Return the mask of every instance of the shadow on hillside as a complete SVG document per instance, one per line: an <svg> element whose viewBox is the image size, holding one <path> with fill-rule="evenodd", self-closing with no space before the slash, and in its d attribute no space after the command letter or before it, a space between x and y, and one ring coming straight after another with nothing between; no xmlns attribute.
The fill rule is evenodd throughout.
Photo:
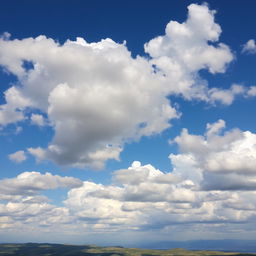
<svg viewBox="0 0 256 256"><path fill-rule="evenodd" d="M10 245L12 244L6 245L0 245L0 255L3 256L7 255L12 256L125 256L125 254L120 253L106 252L96 253L86 251L93 248L90 246L77 246L69 245L47 244L34 244L30 243L32 244L20 244Z"/></svg>

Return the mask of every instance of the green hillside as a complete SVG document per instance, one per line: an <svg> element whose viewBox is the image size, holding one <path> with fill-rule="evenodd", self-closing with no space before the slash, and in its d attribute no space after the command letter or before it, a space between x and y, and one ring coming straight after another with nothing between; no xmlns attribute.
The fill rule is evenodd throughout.
<svg viewBox="0 0 256 256"><path fill-rule="evenodd" d="M160 250L152 250L131 248L113 247L101 247L88 245L82 246L69 245L53 244L44 244L29 243L25 244L0 244L0 256L8 255L23 256L148 256L152 255L157 256L230 256L234 255L239 256L247 256L252 255L256 256L256 254L244 254L232 252L203 251L190 251L182 249Z"/></svg>

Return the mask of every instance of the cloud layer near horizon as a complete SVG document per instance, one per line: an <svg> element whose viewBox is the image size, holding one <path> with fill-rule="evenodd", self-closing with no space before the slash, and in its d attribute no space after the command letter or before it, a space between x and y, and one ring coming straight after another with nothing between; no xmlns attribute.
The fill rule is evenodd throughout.
<svg viewBox="0 0 256 256"><path fill-rule="evenodd" d="M77 229L81 232L120 232L124 230L134 230L141 231L156 229L162 232L179 227L184 230L184 225L190 225L190 229L204 230L218 232L222 229L227 233L242 224L244 232L250 232L249 226L254 224L256 205L255 197L256 193L256 134L236 129L223 132L226 124L222 119L215 123L207 125L205 135L192 135L185 129L172 143L177 143L181 153L170 155L174 171L165 173L148 164L144 165L136 161L127 169L118 170L112 173L112 184L105 185L89 181L83 181L70 177L62 177L48 173L26 172L12 179L5 179L0 181L0 190L2 198L7 203L0 203L0 227L6 231L24 227L28 222L32 229L52 230L53 226L68 233ZM61 207L50 203L50 199L38 192L50 189L56 189L60 187L70 188Z"/></svg>
<svg viewBox="0 0 256 256"><path fill-rule="evenodd" d="M218 42L221 32L221 28L214 20L214 12L205 5L191 4L188 8L188 19L182 23L171 21L166 26L165 35L154 38L145 44L145 51L150 57L132 57L125 44L119 44L108 38L96 43L88 43L82 38L77 38L75 42L68 40L62 45L50 38L39 36L35 38L17 39L11 40L8 34L3 35L0 41L0 64L6 71L15 75L19 81L5 92L6 104L0 105L0 125L5 126L12 123L21 122L29 118L32 123L40 126L49 125L54 129L54 136L46 148L36 147L27 150L39 160L49 159L58 164L79 167L103 168L106 160L111 159L117 160L126 142L138 140L142 137L160 133L171 126L171 120L180 116L179 112L172 106L168 97L172 95L179 95L188 100L201 100L211 104L221 103L225 105L231 104L236 96L241 95L245 96L252 95L253 88L248 89L240 85L233 85L228 89L214 88L208 88L207 82L199 77L199 71L205 69L214 74L225 72L227 66L233 59L233 55L227 45Z"/></svg>

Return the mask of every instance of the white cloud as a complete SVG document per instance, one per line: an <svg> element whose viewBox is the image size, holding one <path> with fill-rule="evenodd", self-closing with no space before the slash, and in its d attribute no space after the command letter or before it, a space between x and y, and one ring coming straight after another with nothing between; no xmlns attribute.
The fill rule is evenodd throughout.
<svg viewBox="0 0 256 256"><path fill-rule="evenodd" d="M208 93L207 82L201 79L198 74L198 71L202 69L206 69L211 73L225 72L228 63L230 63L233 59L233 55L230 50L229 47L222 43L217 44L217 46L213 46L211 42L217 43L221 32L221 28L214 20L214 11L210 11L206 5L200 5L192 4L188 6L188 17L186 21L182 23L172 21L167 24L164 36L158 36L145 44L145 50L152 58L151 63L155 64L167 77L167 81L169 78L169 90L173 93L180 94L187 99L191 99L195 98L209 102L214 101ZM176 86L171 86L174 82ZM216 88L214 90L222 90Z"/></svg>
<svg viewBox="0 0 256 256"><path fill-rule="evenodd" d="M242 175L239 184L239 179L233 178L236 173L227 174L228 176L222 180L225 174L218 180L211 180L206 176L204 171L198 167L193 167L186 171L186 164L184 164L185 155L181 154L171 157L175 170L171 173L164 173L156 169L151 165L142 165L136 161L127 169L117 171L113 173L114 185L104 185L91 182L84 182L83 186L70 190L65 204L78 219L87 223L104 225L103 230L112 230L118 224L118 230L127 229L149 229L156 228L160 229L169 227L175 225L182 225L186 224L206 226L211 230L211 223L218 223L223 225L231 223L239 223L242 221L248 221L255 213L256 201L252 199L248 205L242 203L244 197L253 198L255 192L246 190L256 190L255 185L255 181L248 184L248 177ZM193 160L187 160L187 167L195 165L198 165L197 159ZM166 177L163 183L158 181L158 177ZM205 182L210 182L206 187ZM201 172L200 176L195 172ZM206 174L213 174L210 171ZM172 179L168 180L171 174ZM180 159L176 158L180 155ZM239 193L235 191L239 189Z"/></svg>
<svg viewBox="0 0 256 256"><path fill-rule="evenodd" d="M71 188L74 187L78 187L82 185L82 182L78 179L71 177L63 177L49 173L42 174L38 172L24 172L20 174L15 178L3 179L0 182L0 190L2 195L16 195L20 196L27 195L33 195L38 193L38 191L42 190L55 189L63 187Z"/></svg>
<svg viewBox="0 0 256 256"><path fill-rule="evenodd" d="M221 31L220 27L214 20L214 12L205 5L190 4L188 8L188 19L182 23L172 21L167 24L165 35L154 38L145 44L145 52L149 54L151 58L141 57L132 57L125 44L119 44L108 38L96 43L88 43L82 38L78 38L74 41L67 40L62 46L49 37L41 36L19 40L11 40L7 37L1 37L0 42L0 65L18 77L19 86L14 85L5 92L6 104L0 105L0 124L3 125L24 120L30 116L32 123L42 126L48 120L54 131L54 137L49 143L47 148L28 148L29 152L41 160L46 159L51 160L58 164L79 167L86 167L103 168L106 161L110 159L118 160L121 152L127 142L139 140L143 136L148 136L160 133L171 126L170 121L180 116L177 110L171 106L168 96L178 94L189 100L198 99L213 104L217 102L228 105L232 103L236 95L243 95L248 93L243 86L235 85L228 89L213 88L209 89L206 81L200 78L199 71L206 68L212 74L225 72L227 66L233 59L233 55L227 45L218 42ZM32 68L27 69L23 62L29 62ZM36 114L39 110L43 115Z"/></svg>
<svg viewBox="0 0 256 256"><path fill-rule="evenodd" d="M256 46L255 41L254 39L250 39L250 41L249 39L243 47L242 51L243 53L254 54L256 53Z"/></svg>
<svg viewBox="0 0 256 256"><path fill-rule="evenodd" d="M187 182L180 182L180 177L173 177L171 173L164 173L156 169L151 165L142 165L136 160L129 169L119 170L113 173L113 179L116 185L110 185L108 186L91 182L84 182L83 187L71 189L68 193L68 197L65 204L72 212L76 216L82 221L86 221L89 223L97 223L107 225L104 227L110 230L118 224L120 229L126 228L131 229L138 229L149 224L147 219L155 213L160 211L167 216L176 209L190 209L197 199L195 193L189 189L194 184Z"/></svg>
<svg viewBox="0 0 256 256"><path fill-rule="evenodd" d="M248 91L247 94L248 96L252 97L256 96L256 86L251 86Z"/></svg>
<svg viewBox="0 0 256 256"><path fill-rule="evenodd" d="M35 160L39 162L45 159L46 158L45 154L46 154L44 149L40 148L42 147L39 147L35 148L28 148L27 151L37 159Z"/></svg>
<svg viewBox="0 0 256 256"><path fill-rule="evenodd" d="M23 111L25 108L31 104L30 100L22 95L21 90L16 87L13 86L4 92L6 103L8 104L0 105L0 125L5 125L19 121L22 121L25 117Z"/></svg>
<svg viewBox="0 0 256 256"><path fill-rule="evenodd" d="M162 64L161 58L164 58L169 65L161 66L166 72L171 65L178 65L187 72L196 72L201 69L207 68L211 73L224 72L227 64L233 59L233 57L228 47L224 44L220 44L216 47L208 44L208 42L217 42L221 32L220 26L214 22L214 11L210 11L206 5L200 5L192 4L188 6L188 20L182 24L174 21L169 22L165 30L166 34L165 36L160 36L152 40L145 45L145 49L157 64Z"/></svg>
<svg viewBox="0 0 256 256"><path fill-rule="evenodd" d="M238 96L238 95L246 97L250 90L250 89L247 88L241 85L234 84L228 89L211 88L208 92L210 101L214 104L216 102L220 102L225 105L231 105L233 102L236 96Z"/></svg>
<svg viewBox="0 0 256 256"><path fill-rule="evenodd" d="M241 223L250 223L255 216L256 203L255 196L255 175L242 175L235 171L222 174L218 180L216 172L203 170L198 158L198 148L191 146L193 139L187 139L191 135L183 133L177 142L181 145L181 140L183 144L190 143L189 147L183 145L183 150L190 149L191 152L171 156L174 168L173 172L165 173L148 164L143 166L136 160L129 168L113 172L113 184L105 185L87 181L82 182L70 177L62 177L48 173L44 175L36 172L26 172L12 179L5 179L0 181L0 199L7 202L0 204L0 225L5 230L11 229L28 230L32 229L42 232L56 232L55 228L67 234L81 234L93 232L107 233L114 232L119 234L133 230L158 230L166 234L176 228L183 234L189 224L191 229L210 231L214 226L216 234L220 234L231 225L241 225ZM39 194L41 190L63 187L73 188L68 193L63 207L59 207L49 203L49 199ZM208 139L216 137L217 143L213 148L218 149L224 140L229 144L235 137L226 133L220 138L219 131L225 127L221 119L217 124L208 124L208 131L212 130ZM194 141L205 138L206 135L197 137ZM219 229L214 225L220 225ZM192 149L197 149L195 153ZM211 177L206 175L216 175Z"/></svg>
<svg viewBox="0 0 256 256"><path fill-rule="evenodd" d="M115 182L128 185L128 184L133 185L139 184L146 180L152 181L152 182L156 183L167 184L176 183L180 180L179 179L170 173L166 174L156 169L151 165L150 164L143 166L140 165L142 164L138 161L134 161L132 165L132 166L127 169L121 170L114 172L114 176L113 178Z"/></svg>
<svg viewBox="0 0 256 256"><path fill-rule="evenodd" d="M163 86L159 85L159 76L153 73L151 66L146 59L140 57L132 58L125 45L116 43L110 39L105 39L98 43L88 43L79 37L76 41L67 41L64 45L60 46L51 39L41 36L35 39L30 38L21 40L8 41L4 40L1 41L2 50L5 57L0 60L2 64L21 79L23 87L19 90L14 87L8 90L18 91L20 107L24 108L22 99L29 99L26 107L37 108L48 115L49 120L55 131L55 135L44 155L59 164L79 166L91 165L95 167L102 167L105 161L109 159L118 159L124 143L131 140L136 140L145 135L151 135L162 131L170 126L170 120L179 116L175 109L171 107L163 91ZM18 117L14 116L13 120L20 120L24 117L22 112L16 112L16 106L11 108L12 102L11 97L6 97L7 104L1 107L13 110L13 115L19 113ZM35 69L25 70L21 62L25 59L32 60ZM32 120L38 122L38 116L32 115ZM11 53L7 54L8 49L12 49ZM6 125L6 120L1 123Z"/></svg>
<svg viewBox="0 0 256 256"><path fill-rule="evenodd" d="M71 216L68 209L64 207L59 207L49 203L51 200L45 196L40 194L41 191L52 189L65 188L73 188L81 186L83 183L79 179L71 177L63 177L49 173L42 174L38 172L24 172L13 178L4 179L0 180L0 228L5 231L12 230L12 232L16 232L18 230L22 230L28 232L32 230L36 230L47 231L53 233L57 230L67 230L72 222L74 226L74 217Z"/></svg>
<svg viewBox="0 0 256 256"><path fill-rule="evenodd" d="M200 173L197 180L201 184L203 189L230 190L252 190L256 189L256 134L249 131L232 130L220 135L221 130L225 128L225 122L220 119L217 123L211 124L207 124L207 131L205 136L191 135L185 128L183 131L175 140L181 150L181 154L177 155L170 155L170 159L177 165L177 159L180 162L185 161L188 157L194 160L190 164L192 170L195 169Z"/></svg>
<svg viewBox="0 0 256 256"><path fill-rule="evenodd" d="M116 43L109 38L96 43L88 43L81 38L61 44L43 36L18 40L10 40L9 35L4 35L0 41L0 64L18 77L19 85L8 89L5 93L6 104L0 106L0 124L5 125L31 117L31 122L40 126L49 121L55 132L54 137L47 148L35 147L26 150L38 160L51 159L59 164L83 167L89 165L100 169L109 158L117 160L126 142L161 132L170 126L170 121L180 115L170 104L167 95L179 94L189 100L200 99L212 104L219 102L226 105L232 104L236 96L255 96L255 85L249 88L239 85L232 85L229 89L213 88L209 89L206 82L199 77L198 71L205 68L211 73L224 72L233 56L228 46L218 42L221 31L220 26L214 22L214 11L210 11L206 5L191 4L189 8L188 19L182 23L172 21L167 25L165 35L153 39L145 45L145 51L150 55L149 59L141 57L132 58L125 45ZM179 145L180 153L170 155L174 171L166 173L149 164L143 165L137 160L128 168L113 172L113 183L109 185L99 184L74 178L36 172L24 172L14 178L0 180L0 228L22 230L22 228L55 232L57 230L73 234L82 230L103 232L129 230L162 229L165 233L169 228L173 234L173 228L189 224L192 229L206 227L210 230L213 225L221 225L220 230L227 224L249 222L255 217L256 201L256 134L249 131L232 130L225 132L225 120L219 120L215 123L207 125L204 135L191 135L186 128L174 141ZM62 188L70 188L63 207L54 206L47 197L40 195L41 191ZM8 157L16 161L22 161L25 156L25 151L18 151ZM24 66L24 60L32 62L33 68L28 71ZM36 114L39 110L43 115Z"/></svg>
<svg viewBox="0 0 256 256"><path fill-rule="evenodd" d="M43 116L44 115L39 114L35 114L33 113L30 118L31 119L31 123L35 125L41 126L45 126L46 124L45 120Z"/></svg>
<svg viewBox="0 0 256 256"><path fill-rule="evenodd" d="M5 105L3 106L4 105L0 106L0 123L3 125L10 124L8 123L13 123L15 122L24 120L24 116L22 112L18 111L14 108L10 108Z"/></svg>
<svg viewBox="0 0 256 256"><path fill-rule="evenodd" d="M15 162L20 163L26 160L27 159L26 155L24 151L21 150L16 152L12 154L10 154L8 155L9 159Z"/></svg>
<svg viewBox="0 0 256 256"><path fill-rule="evenodd" d="M220 131L225 128L226 124L225 125L225 121L220 119L221 120L219 120L216 122L212 124L207 123L206 129L207 127L207 131L206 133L207 137L213 136L217 134L219 134Z"/></svg>

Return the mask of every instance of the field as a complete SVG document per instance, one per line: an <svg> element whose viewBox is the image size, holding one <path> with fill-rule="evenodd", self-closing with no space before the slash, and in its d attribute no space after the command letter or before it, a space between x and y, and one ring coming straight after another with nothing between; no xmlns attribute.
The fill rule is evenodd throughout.
<svg viewBox="0 0 256 256"><path fill-rule="evenodd" d="M131 248L115 247L101 247L90 245L79 246L73 245L51 244L46 244L28 243L26 244L0 244L0 256L8 255L23 256L87 256L152 256L204 256L247 256L252 255L256 256L256 254L246 254L231 252L207 251L190 251L182 249L160 250L152 250Z"/></svg>

